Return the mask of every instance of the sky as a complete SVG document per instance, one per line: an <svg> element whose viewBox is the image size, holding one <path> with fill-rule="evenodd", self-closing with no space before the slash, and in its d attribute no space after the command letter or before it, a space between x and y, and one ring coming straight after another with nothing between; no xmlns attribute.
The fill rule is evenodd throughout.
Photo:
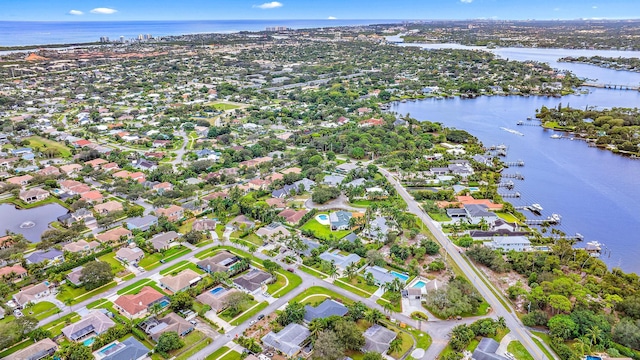
<svg viewBox="0 0 640 360"><path fill-rule="evenodd" d="M48 0L0 0L0 21L118 21L141 20L181 20L300 19L402 19L410 20L429 19L572 19L586 18L593 19L640 19L640 0L394 0L255 0Z"/></svg>

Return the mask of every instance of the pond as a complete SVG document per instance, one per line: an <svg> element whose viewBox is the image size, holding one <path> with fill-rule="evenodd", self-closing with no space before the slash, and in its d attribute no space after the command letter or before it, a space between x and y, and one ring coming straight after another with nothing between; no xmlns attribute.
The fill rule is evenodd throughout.
<svg viewBox="0 0 640 360"><path fill-rule="evenodd" d="M11 204L0 204L0 234L4 235L7 230L11 232L23 234L28 241L33 242L40 242L40 235L49 228L49 224L57 219L58 217L67 213L67 209L57 203L54 203L30 209L19 209Z"/></svg>

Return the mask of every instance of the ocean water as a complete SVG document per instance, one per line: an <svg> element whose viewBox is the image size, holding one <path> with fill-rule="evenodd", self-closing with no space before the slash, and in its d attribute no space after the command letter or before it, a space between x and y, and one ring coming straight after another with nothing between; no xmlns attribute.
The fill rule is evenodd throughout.
<svg viewBox="0 0 640 360"><path fill-rule="evenodd" d="M262 31L269 27L281 26L296 29L341 26L350 26L401 22L398 20L209 20L205 21L152 21L86 22L24 22L0 21L0 46L19 46L97 42L103 35L112 39L118 39L123 36L127 39L137 38L139 34L150 34L155 37L173 35L178 35L204 33L229 33L243 31Z"/></svg>

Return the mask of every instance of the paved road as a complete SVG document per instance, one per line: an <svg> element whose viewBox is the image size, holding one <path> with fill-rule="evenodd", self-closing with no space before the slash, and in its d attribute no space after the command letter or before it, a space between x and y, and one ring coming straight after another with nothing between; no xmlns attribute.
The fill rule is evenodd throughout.
<svg viewBox="0 0 640 360"><path fill-rule="evenodd" d="M483 281L479 280L471 267L445 235L437 223L430 218L422 209L417 202L395 178L385 169L379 168L380 171L394 187L400 196L404 199L408 206L408 211L419 217L425 224L444 248L451 258L461 269L468 278L473 281L474 285L489 304L493 310L495 315L504 317L513 337L521 342L532 356L537 360L549 360L545 355L533 341L531 335L510 309L505 308L494 294Z"/></svg>

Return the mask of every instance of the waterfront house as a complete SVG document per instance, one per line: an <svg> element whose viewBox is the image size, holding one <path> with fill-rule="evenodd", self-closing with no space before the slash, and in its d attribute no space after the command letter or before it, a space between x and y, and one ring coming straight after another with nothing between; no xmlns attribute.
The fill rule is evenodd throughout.
<svg viewBox="0 0 640 360"><path fill-rule="evenodd" d="M173 276L171 275L161 278L159 282L160 286L170 291L175 294L175 293L186 290L198 282L202 279L200 275L194 271L190 269L186 269Z"/></svg>
<svg viewBox="0 0 640 360"><path fill-rule="evenodd" d="M488 206L481 204L468 204L463 206L466 214L467 221L471 224L477 225L484 221L490 226L499 219L495 213L488 211Z"/></svg>
<svg viewBox="0 0 640 360"><path fill-rule="evenodd" d="M169 301L167 297L150 286L144 286L138 294L133 294L123 295L117 298L114 302L114 308L129 318L139 318L146 315L150 307L157 303L163 304L164 306L168 305Z"/></svg>
<svg viewBox="0 0 640 360"><path fill-rule="evenodd" d="M22 191L19 194L19 198L26 203L32 203L44 200L48 198L50 194L49 192L40 188L33 188L28 190Z"/></svg>
<svg viewBox="0 0 640 360"><path fill-rule="evenodd" d="M522 236L497 236L493 237L492 241L485 245L495 250L499 249L505 252L514 251L518 252L527 251L531 251L531 243L526 237Z"/></svg>
<svg viewBox="0 0 640 360"><path fill-rule="evenodd" d="M277 333L270 332L261 339L262 342L266 348L272 348L284 354L290 358L297 354L302 348L302 346L311 334L311 332L305 327L296 323L290 323Z"/></svg>
<svg viewBox="0 0 640 360"><path fill-rule="evenodd" d="M6 180L5 181L10 184L20 185L24 187L25 186L34 178L30 175L24 175L20 176L12 177Z"/></svg>
<svg viewBox="0 0 640 360"><path fill-rule="evenodd" d="M273 279L271 275L265 272L255 268L252 268L249 272L232 280L234 284L237 288L251 294L257 293L263 285L270 283Z"/></svg>
<svg viewBox="0 0 640 360"><path fill-rule="evenodd" d="M63 335L70 341L79 342L94 336L98 336L104 333L109 329L115 326L115 322L106 315L101 310L94 310L89 312L89 314L85 316L80 320L61 329Z"/></svg>
<svg viewBox="0 0 640 360"><path fill-rule="evenodd" d="M107 202L100 204L94 206L94 211L101 215L105 215L111 213L121 211L123 211L123 206L120 202L113 200Z"/></svg>
<svg viewBox="0 0 640 360"><path fill-rule="evenodd" d="M52 356L56 352L58 347L56 343L49 338L45 338L23 349L17 351L12 354L8 355L3 359L7 360L38 360Z"/></svg>

